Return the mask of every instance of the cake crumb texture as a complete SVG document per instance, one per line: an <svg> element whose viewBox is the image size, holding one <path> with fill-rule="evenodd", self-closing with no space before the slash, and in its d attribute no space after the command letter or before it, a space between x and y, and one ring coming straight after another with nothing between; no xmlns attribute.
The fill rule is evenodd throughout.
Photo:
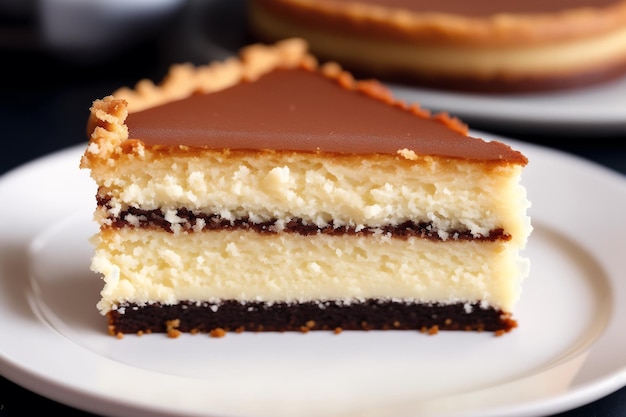
<svg viewBox="0 0 626 417"><path fill-rule="evenodd" d="M467 125L446 113L432 114L418 105L400 102L377 80L358 80L335 62L319 64L301 39L289 39L273 45L250 45L237 57L203 66L175 65L159 85L147 80L94 101L87 126L89 141L80 162L97 184L94 218L100 229L90 240L94 248L90 269L104 280L97 309L107 319L109 335L161 333L174 340L186 333L221 338L232 332L278 332L410 330L432 335L446 330L506 333L518 326L514 314L530 264L522 252L533 229L527 211L530 205L521 177L528 158L507 144L469 137Z"/></svg>

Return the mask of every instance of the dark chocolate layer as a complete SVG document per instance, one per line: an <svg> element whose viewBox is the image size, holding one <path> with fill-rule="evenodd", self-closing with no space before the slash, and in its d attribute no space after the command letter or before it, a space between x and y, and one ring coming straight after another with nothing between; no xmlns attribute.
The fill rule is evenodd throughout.
<svg viewBox="0 0 626 417"><path fill-rule="evenodd" d="M381 230L392 237L397 238L404 238L412 236L434 240L441 240L437 229L429 222L416 222L408 221L398 225L376 228L364 227L357 232L355 228L345 226L335 227L332 223L323 228L310 224L306 224L300 219L293 219L284 225L281 232L296 233L303 235L325 234L332 235L361 235L377 233ZM276 233L275 221L255 223L246 218L233 221L221 218L218 214L211 215L201 214L196 214L186 209L179 209L176 216L186 221L178 224L186 231L191 232L196 231L196 226L200 220L203 225L202 230L224 230L241 229L252 230L259 233ZM138 227L143 228L161 229L168 232L172 231L172 224L165 219L165 215L159 210L144 210L131 207L119 213L118 217L110 218L112 227L116 228L129 227L137 227L125 220L127 215L131 215L138 220ZM511 236L505 233L501 227L490 231L489 235L477 237L467 230L459 230L447 232L456 240L478 240L483 241L510 240ZM106 205L103 201L99 200L100 205Z"/></svg>
<svg viewBox="0 0 626 417"><path fill-rule="evenodd" d="M517 326L516 321L498 309L481 307L474 303L470 314L462 303L448 305L438 304L415 304L386 301L369 300L361 303L342 304L327 302L323 304L312 302L298 304L276 303L270 305L258 302L250 302L243 304L237 301L225 301L215 308L214 304L186 302L174 305L153 304L144 306L124 305L124 315L114 310L108 314L109 325L111 334L191 332L208 333L218 330L226 332L260 331L359 330L418 330L423 331L454 330L508 332Z"/></svg>
<svg viewBox="0 0 626 417"><path fill-rule="evenodd" d="M387 154L396 155L398 150L408 149L420 154L481 161L506 161L526 165L526 157L502 143L471 138L457 132L437 120L416 115L409 111L356 91L349 90L339 85L338 81L316 72L300 69L284 70L280 68L252 82L244 82L227 89L208 94L200 94L128 115L127 122L130 139L139 139L147 145L186 146L222 150L266 150L352 154Z"/></svg>

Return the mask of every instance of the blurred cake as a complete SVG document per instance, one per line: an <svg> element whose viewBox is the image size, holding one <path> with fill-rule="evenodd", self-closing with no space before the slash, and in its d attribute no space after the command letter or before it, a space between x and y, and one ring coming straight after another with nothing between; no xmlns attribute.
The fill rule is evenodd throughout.
<svg viewBox="0 0 626 417"><path fill-rule="evenodd" d="M554 1L522 0L505 1L491 0L476 2L461 1L385 0L249 0L249 28L254 38L266 42L296 36L308 40L312 53L324 60L335 60L356 75L446 89L486 92L525 92L558 90L592 85L621 76L626 72L626 0L564 0Z"/></svg>
<svg viewBox="0 0 626 417"><path fill-rule="evenodd" d="M237 58L204 66L176 65L159 85L147 80L93 102L88 130L90 137L80 165L89 170L98 187L95 217L101 228L92 240L95 247L91 268L105 279L98 310L108 317L110 334L166 332L171 336L200 332L222 337L228 331L275 331L411 329L432 333L442 330L508 332L518 324L513 315L529 265L521 253L531 230L526 192L520 180L528 158L503 143L467 137L467 126L445 114L431 115L417 106L396 101L377 81L358 81L334 63L318 64L301 39L291 39L269 46L258 44L244 48Z"/></svg>

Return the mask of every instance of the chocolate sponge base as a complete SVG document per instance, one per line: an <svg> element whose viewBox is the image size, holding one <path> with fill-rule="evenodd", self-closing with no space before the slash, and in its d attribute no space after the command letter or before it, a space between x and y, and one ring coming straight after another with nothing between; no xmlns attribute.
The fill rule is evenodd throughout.
<svg viewBox="0 0 626 417"><path fill-rule="evenodd" d="M278 332L328 330L339 332L345 330L416 330L433 334L440 330L489 331L498 334L507 333L518 325L510 314L494 308L481 308L478 303L469 305L464 303L448 304L425 304L389 301L370 300L359 302L346 303L331 301L322 302L288 303L241 302L229 300L218 304L189 302L167 305L158 303L145 305L125 304L107 314L110 334L120 336L124 334L166 333L170 336L177 336L181 333L208 333L214 336L223 336L228 332L250 331L255 332L269 331Z"/></svg>

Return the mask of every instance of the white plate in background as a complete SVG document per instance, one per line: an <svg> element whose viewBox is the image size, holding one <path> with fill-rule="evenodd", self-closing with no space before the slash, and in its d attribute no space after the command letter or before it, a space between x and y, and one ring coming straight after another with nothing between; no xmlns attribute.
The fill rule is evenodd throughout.
<svg viewBox="0 0 626 417"><path fill-rule="evenodd" d="M490 126L509 131L518 131L523 134L537 132L548 134L568 134L579 137L588 135L599 136L626 135L626 75L616 80L595 86L567 91L513 95L497 95L462 93L411 87L397 84L389 84L396 97L412 102L418 102L424 107L436 111L445 111L458 117L472 125Z"/></svg>

